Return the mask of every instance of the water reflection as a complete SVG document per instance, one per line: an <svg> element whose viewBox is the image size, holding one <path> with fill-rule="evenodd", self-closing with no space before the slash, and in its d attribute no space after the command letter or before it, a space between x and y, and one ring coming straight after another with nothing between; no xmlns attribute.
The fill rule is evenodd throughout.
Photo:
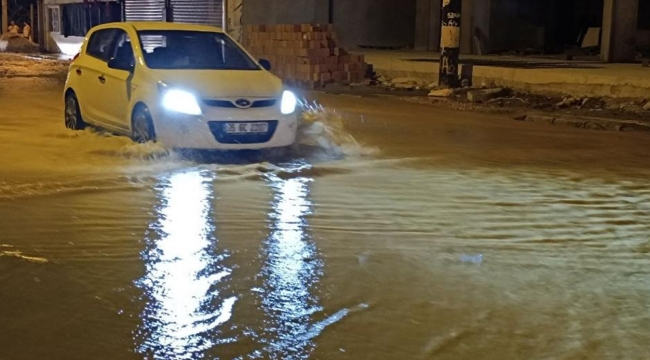
<svg viewBox="0 0 650 360"><path fill-rule="evenodd" d="M312 315L321 310L313 290L322 273L322 263L317 257L317 248L306 231L308 225L305 217L311 213L312 204L309 198L309 179L305 178L281 179L275 175L268 178L275 193L273 201L273 211L270 216L271 224L271 233L264 243L265 260L262 271L264 281L261 302L267 318L263 339L266 346L264 354L257 354L265 358L282 359L299 359L308 358L314 347L312 340L313 327Z"/></svg>
<svg viewBox="0 0 650 360"><path fill-rule="evenodd" d="M137 335L139 341L138 352L157 359L187 359L202 358L206 350L220 343L232 341L219 336L220 330L231 316L236 297L220 294L217 285L230 275L231 270L221 265L224 255L215 254L216 240L213 235L215 230L210 204L212 197L212 179L209 173L193 171L175 174L164 180L158 189L161 203L156 212L157 220L150 228L146 240L146 247L142 254L146 269L145 276L137 282L145 295L147 303L141 317L142 322Z"/></svg>

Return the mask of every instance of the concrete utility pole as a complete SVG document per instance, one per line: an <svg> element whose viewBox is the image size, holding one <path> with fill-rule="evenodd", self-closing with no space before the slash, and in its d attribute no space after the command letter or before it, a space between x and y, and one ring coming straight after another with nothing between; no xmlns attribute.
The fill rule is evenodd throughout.
<svg viewBox="0 0 650 360"><path fill-rule="evenodd" d="M2 29L1 33L3 34L7 32L9 24L8 23L8 4L7 0L2 0Z"/></svg>
<svg viewBox="0 0 650 360"><path fill-rule="evenodd" d="M459 69L460 40L461 24L461 18L462 0L442 0L441 25L441 50L439 80L439 86L444 87L458 87L460 82L458 73Z"/></svg>

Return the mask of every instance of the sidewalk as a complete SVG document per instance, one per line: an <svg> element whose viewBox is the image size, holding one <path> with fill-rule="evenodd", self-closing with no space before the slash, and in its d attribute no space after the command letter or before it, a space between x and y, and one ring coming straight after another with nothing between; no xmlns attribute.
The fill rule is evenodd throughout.
<svg viewBox="0 0 650 360"><path fill-rule="evenodd" d="M473 64L473 85L489 84L530 92L547 92L575 96L598 96L643 98L650 97L650 68L645 68L638 64L609 64L592 61L569 61L550 58L502 56L481 56L461 55L461 64ZM425 82L438 82L439 54L428 52L377 50L362 49L352 52L365 54L366 61L373 66L375 73L390 78L415 78Z"/></svg>

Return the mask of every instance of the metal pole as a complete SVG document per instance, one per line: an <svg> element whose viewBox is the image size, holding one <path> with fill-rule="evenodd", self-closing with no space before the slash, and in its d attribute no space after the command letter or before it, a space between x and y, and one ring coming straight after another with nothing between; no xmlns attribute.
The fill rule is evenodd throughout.
<svg viewBox="0 0 650 360"><path fill-rule="evenodd" d="M439 86L444 87L449 87L454 88L460 85L458 72L459 68L460 41L462 0L442 0L441 23L441 50L439 80Z"/></svg>
<svg viewBox="0 0 650 360"><path fill-rule="evenodd" d="M0 33L5 34L8 30L8 25L9 27L8 18L8 4L7 0L3 0L1 1L2 9L2 29Z"/></svg>

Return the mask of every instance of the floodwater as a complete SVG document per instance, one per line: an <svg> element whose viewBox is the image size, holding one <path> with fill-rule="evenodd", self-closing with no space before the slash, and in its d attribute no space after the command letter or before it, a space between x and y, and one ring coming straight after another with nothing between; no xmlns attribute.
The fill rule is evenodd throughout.
<svg viewBox="0 0 650 360"><path fill-rule="evenodd" d="M329 114L316 113L300 138L307 145L284 161L229 163L185 157L158 146L132 144L129 140L91 131L73 132L63 129L59 85L31 79L4 80L0 87L0 359L614 359L650 359L650 189L648 185L650 140L646 134L598 132L515 122L505 117L443 110L380 97L317 96Z"/></svg>

